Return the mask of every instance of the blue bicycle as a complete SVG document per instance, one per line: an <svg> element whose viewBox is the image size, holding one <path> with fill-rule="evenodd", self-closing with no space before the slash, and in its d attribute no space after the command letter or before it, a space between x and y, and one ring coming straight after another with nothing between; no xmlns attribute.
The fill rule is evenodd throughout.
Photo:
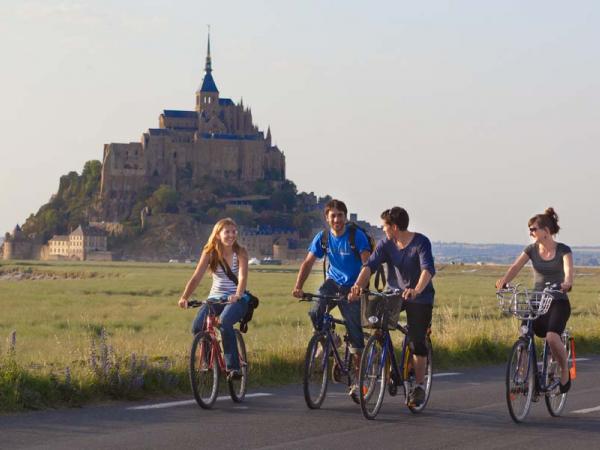
<svg viewBox="0 0 600 450"><path fill-rule="evenodd" d="M327 296L308 293L304 293L300 301L309 301L324 300L328 301L328 306L323 318L321 330L315 332L308 344L305 357L303 380L303 388L306 404L311 409L319 409L326 396L329 380L330 369L333 380L337 382L345 381L349 388L353 384L354 369L349 347L349 338L346 332L343 338L344 344L343 359L338 351L338 345L336 341L335 324L346 326L345 321L334 318L330 313L331 309L345 298L337 296ZM358 395L352 392L351 397L355 403L359 403Z"/></svg>
<svg viewBox="0 0 600 450"><path fill-rule="evenodd" d="M432 347L430 337L430 326L428 330L426 339L427 355L425 375L423 386L425 393L423 401L418 404L412 401L411 394L417 384L413 364L412 352L408 340L408 326L397 323L403 302L400 289L386 292L364 291L361 307L363 319L363 325L376 329L367 342L361 358L358 383L361 409L366 419L374 419L377 415L382 406L386 388L391 396L397 395L399 386L403 388L406 404L411 412L416 413L423 411L429 399L432 382ZM396 355L389 330L398 330L404 334L400 359L396 360Z"/></svg>

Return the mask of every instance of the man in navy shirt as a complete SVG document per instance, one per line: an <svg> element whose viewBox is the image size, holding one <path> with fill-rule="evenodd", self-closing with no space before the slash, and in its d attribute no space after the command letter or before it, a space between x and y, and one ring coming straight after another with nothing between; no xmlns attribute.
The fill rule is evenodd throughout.
<svg viewBox="0 0 600 450"><path fill-rule="evenodd" d="M408 230L409 216L404 208L394 207L385 211L381 215L383 229L386 237L378 243L373 253L361 271L349 297L351 299L359 298L362 290L367 284L372 273L384 263L388 266L388 286L393 289L401 289L404 302L403 308L407 313L408 332L409 340L414 356L413 360L417 385L411 394L410 401L418 407L425 399L424 383L427 360L426 333L431 322L435 291L431 279L435 274L435 270L430 241L426 236Z"/></svg>
<svg viewBox="0 0 600 450"><path fill-rule="evenodd" d="M364 232L356 227L350 231L351 225L347 224L347 208L343 201L337 200L332 200L325 205L325 217L330 229L319 232L312 241L307 255L300 268L292 295L300 299L303 294L303 286L311 271L316 260L325 256L323 245L323 233L328 233L326 250L329 263L326 280L319 289L320 295L347 295L356 281L362 266L368 260L371 250L369 240ZM360 314L360 302L344 300L337 304L345 321L350 341L350 350L353 355L355 370L359 367L361 351L364 347L364 337L361 325ZM315 329L319 331L321 327L324 313L327 307L327 301L322 300L314 303L309 313ZM352 248L351 231L354 235L354 248Z"/></svg>

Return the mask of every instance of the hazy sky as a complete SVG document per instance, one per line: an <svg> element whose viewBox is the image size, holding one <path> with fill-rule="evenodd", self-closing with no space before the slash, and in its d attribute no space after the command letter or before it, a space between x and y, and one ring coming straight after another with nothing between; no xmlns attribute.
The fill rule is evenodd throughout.
<svg viewBox="0 0 600 450"><path fill-rule="evenodd" d="M286 153L288 177L302 190L338 196L362 217L378 224L379 211L394 205L406 206L411 216L411 227L441 241L527 243L526 219L552 204L559 213L563 230L558 238L572 245L599 245L600 210L596 196L600 191L600 1L433 1L427 2L305 1L102 1L4 0L0 1L0 101L0 230L9 230L39 208L57 189L60 176L72 170L80 172L86 160L101 159L104 143L137 141L147 128L156 127L162 109L194 109L194 93L202 79L206 46L206 24L210 23L214 76L221 95L251 106L255 122L264 130L271 124L274 142Z"/></svg>

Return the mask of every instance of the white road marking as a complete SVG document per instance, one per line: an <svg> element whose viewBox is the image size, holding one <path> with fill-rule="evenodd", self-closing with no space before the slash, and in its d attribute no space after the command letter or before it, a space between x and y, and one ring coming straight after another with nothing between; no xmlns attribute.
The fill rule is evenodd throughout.
<svg viewBox="0 0 600 450"><path fill-rule="evenodd" d="M175 407L189 405L197 403L195 400L187 400L185 401L170 402L147 405L125 408L128 410L140 410L159 409ZM274 394L268 393L256 393L252 394L247 394L244 398L255 398L260 397L271 396ZM230 399L230 396L221 396L217 398L217 401L227 400Z"/></svg>
<svg viewBox="0 0 600 450"><path fill-rule="evenodd" d="M572 413L577 414L585 414L600 411L600 406L595 407L591 408L590 408L572 411Z"/></svg>
<svg viewBox="0 0 600 450"><path fill-rule="evenodd" d="M445 373L435 373L434 372L433 377L444 377L461 375L463 373L457 372L449 372Z"/></svg>
<svg viewBox="0 0 600 450"><path fill-rule="evenodd" d="M584 361L588 361L591 359L589 358L575 358L574 362L575 361L577 362Z"/></svg>

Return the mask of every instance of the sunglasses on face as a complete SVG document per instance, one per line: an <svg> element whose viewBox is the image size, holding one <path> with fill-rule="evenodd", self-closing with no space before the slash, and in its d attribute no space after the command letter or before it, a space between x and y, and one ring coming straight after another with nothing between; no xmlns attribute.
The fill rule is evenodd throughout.
<svg viewBox="0 0 600 450"><path fill-rule="evenodd" d="M537 227L529 227L529 232L532 233L540 229Z"/></svg>

